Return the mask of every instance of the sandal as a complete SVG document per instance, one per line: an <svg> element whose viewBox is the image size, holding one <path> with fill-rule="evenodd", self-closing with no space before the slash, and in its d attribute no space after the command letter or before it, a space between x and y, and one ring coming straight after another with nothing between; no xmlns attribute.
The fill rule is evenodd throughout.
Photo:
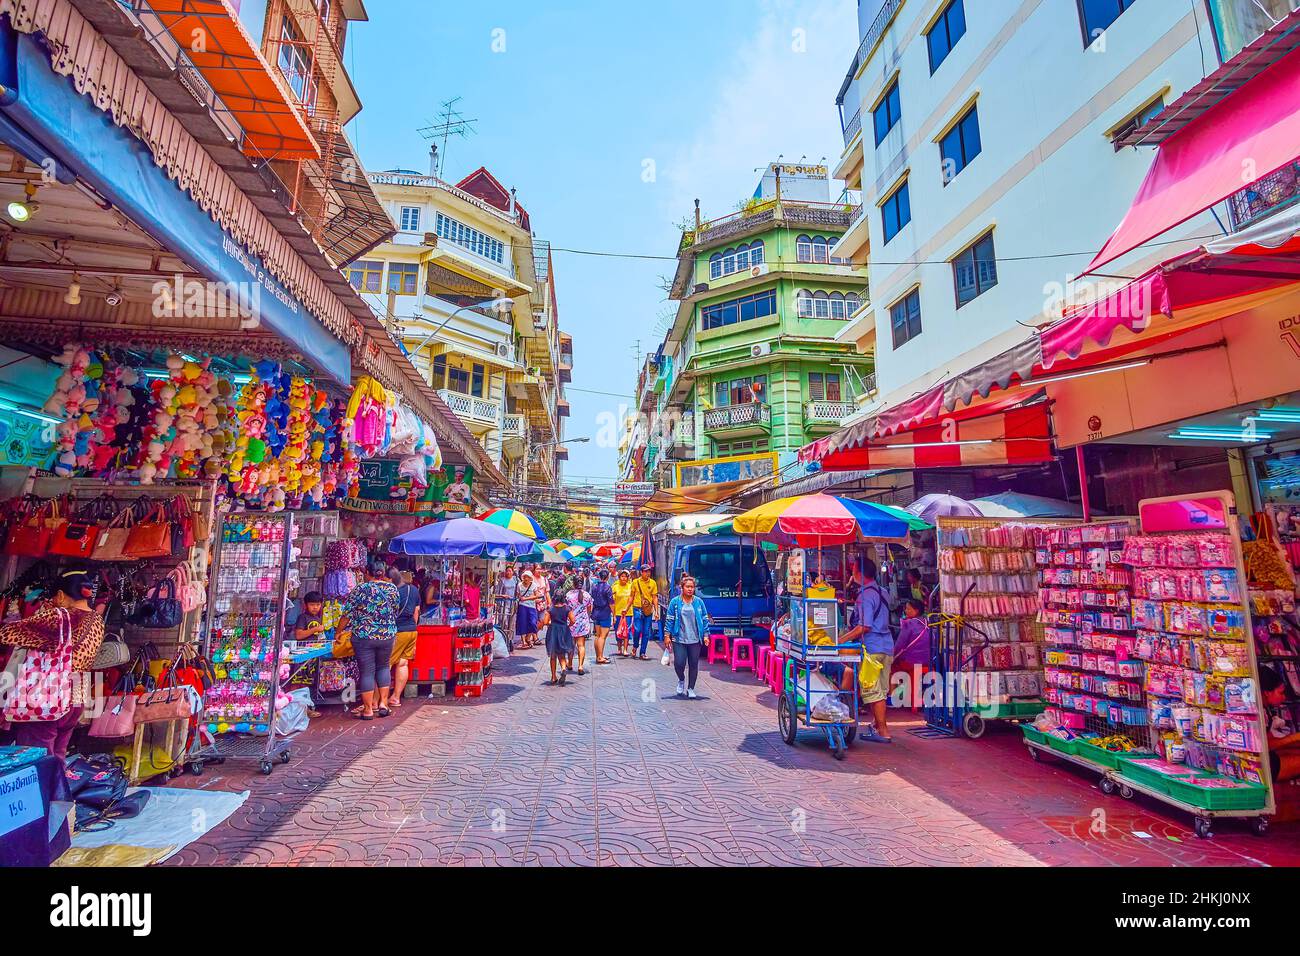
<svg viewBox="0 0 1300 956"><path fill-rule="evenodd" d="M392 712L389 708L385 707L381 707L376 710L376 715L381 718L386 718L391 716Z"/></svg>
<svg viewBox="0 0 1300 956"><path fill-rule="evenodd" d="M375 719L375 714L368 714L362 713L360 714L355 714L356 719L364 721L371 721Z"/></svg>
<svg viewBox="0 0 1300 956"><path fill-rule="evenodd" d="M566 683L567 673L562 671L558 679L558 684L563 687Z"/></svg>
<svg viewBox="0 0 1300 956"><path fill-rule="evenodd" d="M584 668L579 668L577 671L577 675L580 676L585 676L586 672Z"/></svg>
<svg viewBox="0 0 1300 956"><path fill-rule="evenodd" d="M599 658L594 662L600 665L613 663L610 659L606 658Z"/></svg>

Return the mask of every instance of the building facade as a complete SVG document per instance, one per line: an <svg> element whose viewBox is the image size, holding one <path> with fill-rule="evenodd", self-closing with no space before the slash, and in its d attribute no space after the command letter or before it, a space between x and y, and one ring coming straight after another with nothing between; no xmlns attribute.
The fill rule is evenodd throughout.
<svg viewBox="0 0 1300 956"><path fill-rule="evenodd" d="M568 454L562 443L562 421L569 409L562 390L572 375L572 340L559 330L554 278L548 243L534 242L527 210L485 169L481 168L455 184L411 170L395 169L368 176L397 232L392 238L346 268L348 280L382 317L418 369L465 424L514 486L559 487L561 463Z"/></svg>

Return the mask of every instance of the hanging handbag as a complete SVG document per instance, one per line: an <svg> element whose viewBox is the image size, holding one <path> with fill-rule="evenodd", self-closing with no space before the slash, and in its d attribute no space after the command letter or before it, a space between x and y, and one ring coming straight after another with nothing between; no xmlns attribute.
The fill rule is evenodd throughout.
<svg viewBox="0 0 1300 956"><path fill-rule="evenodd" d="M131 560L149 559L169 556L173 553L172 538L172 523L167 519L164 505L156 505L146 517L131 528L122 552L123 556Z"/></svg>
<svg viewBox="0 0 1300 956"><path fill-rule="evenodd" d="M179 627L184 617L184 611L179 600L175 596L175 583L169 576L158 583L145 599L138 604L129 618L129 623L137 627L155 629L169 629Z"/></svg>
<svg viewBox="0 0 1300 956"><path fill-rule="evenodd" d="M167 513L172 525L173 554L184 554L195 544L195 533L193 523L193 510L188 496L179 493L167 505Z"/></svg>
<svg viewBox="0 0 1300 956"><path fill-rule="evenodd" d="M89 736L103 738L118 738L131 736L134 732L138 699L133 692L133 682L130 675L124 675L115 688L113 693L105 699L102 712L92 720L87 732Z"/></svg>
<svg viewBox="0 0 1300 956"><path fill-rule="evenodd" d="M106 634L105 638L97 652L91 667L91 671L101 671L120 667L131 660L131 651L120 634Z"/></svg>
<svg viewBox="0 0 1300 956"><path fill-rule="evenodd" d="M101 529L116 513L112 497L100 496L87 504L74 515L52 532L50 543L50 552L58 556L86 559L92 557L97 545Z"/></svg>
<svg viewBox="0 0 1300 956"><path fill-rule="evenodd" d="M73 682L72 659L72 618L64 608L53 608L58 628L58 644L50 651L29 648L20 666L15 684L4 696L3 717L12 723L43 722L58 720L67 715L71 709L71 699Z"/></svg>
<svg viewBox="0 0 1300 956"><path fill-rule="evenodd" d="M58 523L56 502L52 500L43 503L31 509L22 511L10 527L6 538L4 550L6 554L13 556L39 558L49 554L53 525Z"/></svg>
<svg viewBox="0 0 1300 956"><path fill-rule="evenodd" d="M178 684L174 671L168 668L161 686L138 697L135 710L135 719L137 723L189 719L193 712L189 689Z"/></svg>
<svg viewBox="0 0 1300 956"><path fill-rule="evenodd" d="M130 506L122 510L105 525L100 528L93 554L95 560L105 562L126 561L131 560L124 552L135 518L135 506Z"/></svg>

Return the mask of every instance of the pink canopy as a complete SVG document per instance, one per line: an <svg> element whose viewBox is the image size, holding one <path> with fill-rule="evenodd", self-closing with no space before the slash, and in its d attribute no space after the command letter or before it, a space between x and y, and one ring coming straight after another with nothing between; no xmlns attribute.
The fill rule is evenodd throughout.
<svg viewBox="0 0 1300 956"><path fill-rule="evenodd" d="M1289 54L1161 143L1156 158L1122 223L1087 268L1090 273L1241 190L1246 185L1292 162L1300 149L1300 49Z"/></svg>

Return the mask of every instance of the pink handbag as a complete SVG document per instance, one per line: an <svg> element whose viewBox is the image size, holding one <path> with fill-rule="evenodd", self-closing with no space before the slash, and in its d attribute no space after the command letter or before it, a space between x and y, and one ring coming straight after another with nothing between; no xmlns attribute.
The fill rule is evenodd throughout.
<svg viewBox="0 0 1300 956"><path fill-rule="evenodd" d="M137 699L133 692L134 680L128 672L123 678L113 694L105 699L102 712L93 719L87 731L89 736L103 738L119 738L132 736L135 728L135 712Z"/></svg>
<svg viewBox="0 0 1300 956"><path fill-rule="evenodd" d="M5 697L2 716L11 723L41 722L59 720L70 712L73 676L72 665L72 628L71 617L65 609L56 608L59 624L59 643L54 651L29 649L18 673L15 685Z"/></svg>

